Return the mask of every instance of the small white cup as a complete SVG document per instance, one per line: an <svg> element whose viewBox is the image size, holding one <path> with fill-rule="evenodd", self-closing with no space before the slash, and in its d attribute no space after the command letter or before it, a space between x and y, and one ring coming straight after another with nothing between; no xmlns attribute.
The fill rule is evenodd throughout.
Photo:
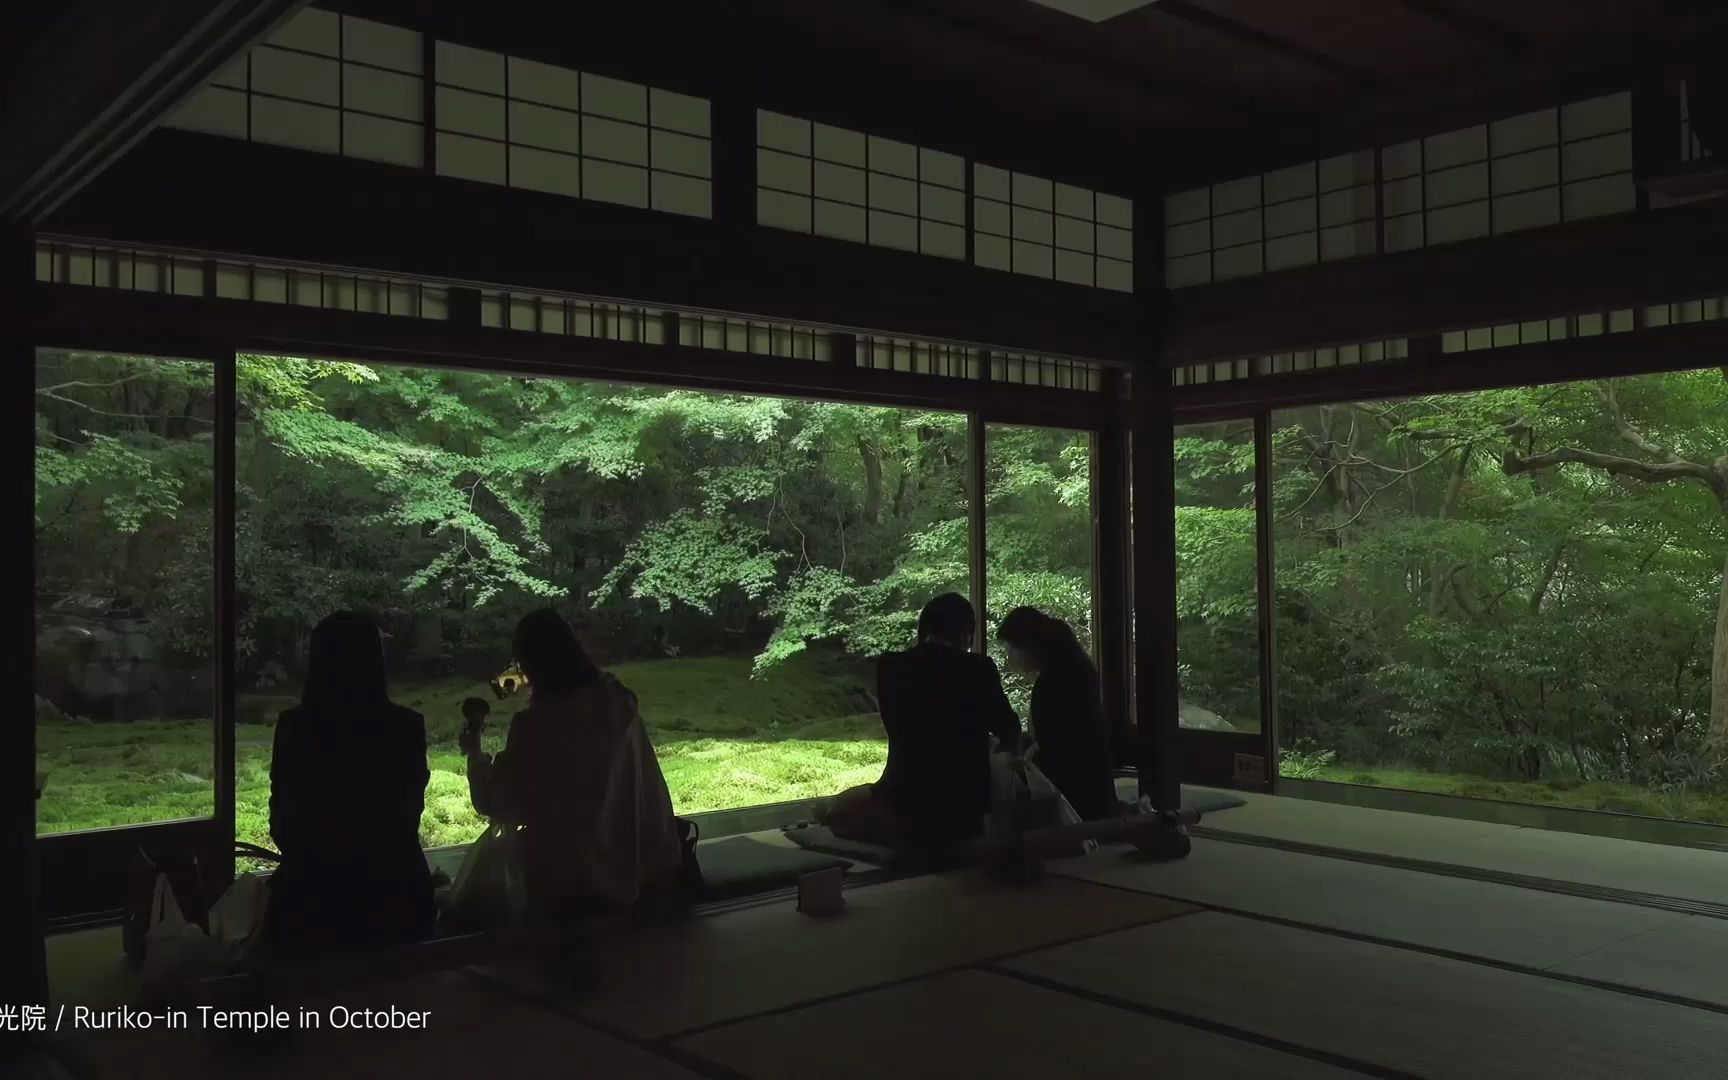
<svg viewBox="0 0 1728 1080"><path fill-rule="evenodd" d="M801 875L798 880L798 910L802 913L814 916L831 916L840 913L845 907L843 889L844 867L835 867Z"/></svg>

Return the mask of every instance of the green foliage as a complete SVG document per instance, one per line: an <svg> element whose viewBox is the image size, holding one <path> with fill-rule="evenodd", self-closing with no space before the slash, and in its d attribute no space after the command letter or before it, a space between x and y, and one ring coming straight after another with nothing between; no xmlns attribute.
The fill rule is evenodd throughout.
<svg viewBox="0 0 1728 1080"><path fill-rule="evenodd" d="M1728 466L1728 377L1709 371L1306 409L1275 417L1273 499L1278 587L1279 703L1285 744L1333 751L1352 776L1378 775L1409 786L1412 768L1492 778L1504 793L1551 780L1656 792L1722 790L1720 759L1709 745L1712 707L1711 658L1727 547L1728 515L1706 475ZM1198 555L1213 534L1203 519L1178 511L1193 539L1181 547ZM1686 461L1698 468L1666 480L1639 473L1643 465ZM1224 452L1196 440L1187 459L1211 466ZM1705 811L1684 800L1639 802L1683 815ZM1214 585L1193 588L1209 603Z"/></svg>
<svg viewBox="0 0 1728 1080"><path fill-rule="evenodd" d="M594 592L594 598L602 601L623 589L623 581L630 578L629 596L651 600L664 608L680 602L708 615L725 589L736 588L751 600L763 597L777 580L776 553L764 550L765 533L723 518L702 516L679 510L666 520L649 526Z"/></svg>
<svg viewBox="0 0 1728 1080"><path fill-rule="evenodd" d="M936 592L968 590L964 416L948 414L243 354L235 362L238 398L236 579L241 676L262 686L299 672L309 627L329 611L350 606L374 613L394 636L396 652L438 650L476 669L499 662L513 616L548 601L588 623L607 659L749 651L760 675L820 642L866 656L907 645L918 608ZM41 575L72 588L148 587L143 605L186 661L208 659L212 369L208 365L127 357L43 354L38 447L39 537L78 539ZM991 432L989 577L993 615L1022 602L1047 608L1090 633L1089 439L1069 433L1004 427ZM126 559L114 552L128 534L139 538ZM108 582L92 582L92 567L114 568ZM55 513L61 499L74 505L76 519ZM173 418L192 403L195 423Z"/></svg>
<svg viewBox="0 0 1728 1080"><path fill-rule="evenodd" d="M1336 755L1333 751L1325 750L1285 749L1280 753L1279 776L1294 779L1307 780L1324 778L1327 769L1334 762Z"/></svg>

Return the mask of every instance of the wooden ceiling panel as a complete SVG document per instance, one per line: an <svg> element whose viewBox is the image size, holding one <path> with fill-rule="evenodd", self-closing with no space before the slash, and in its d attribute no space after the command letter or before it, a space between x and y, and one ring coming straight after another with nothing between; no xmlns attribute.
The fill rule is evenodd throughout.
<svg viewBox="0 0 1728 1080"><path fill-rule="evenodd" d="M1190 5L1241 26L1286 41L1390 81L1430 76L1480 63L1504 50L1504 42L1456 25L1435 20L1406 5L1388 0L1307 0L1302 4L1270 3L1265 0L1190 0Z"/></svg>
<svg viewBox="0 0 1728 1080"><path fill-rule="evenodd" d="M1227 31L1162 10L1164 4L1152 4L1098 26L1098 49L1118 59L1134 62L1184 84L1245 97L1267 111L1275 111L1293 99L1308 100L1330 96L1362 84L1366 80L1323 57L1305 58L1266 42L1246 40Z"/></svg>
<svg viewBox="0 0 1728 1080"><path fill-rule="evenodd" d="M1695 43L1700 36L1721 31L1728 22L1728 4L1720 0L1518 0L1514 3L1490 0L1429 0L1430 5L1455 11L1468 18L1502 25L1530 41L1535 54L1563 59L1565 54L1580 52L1607 59L1630 58L1653 47L1684 48ZM1419 0L1399 0L1408 5L1416 5Z"/></svg>
<svg viewBox="0 0 1728 1080"><path fill-rule="evenodd" d="M1659 15L1664 7L1664 0L1515 0L1444 0L1443 4L1437 0L1432 6L1438 9L1455 11L1470 18L1497 23L1537 41L1554 39L1616 23L1639 13Z"/></svg>

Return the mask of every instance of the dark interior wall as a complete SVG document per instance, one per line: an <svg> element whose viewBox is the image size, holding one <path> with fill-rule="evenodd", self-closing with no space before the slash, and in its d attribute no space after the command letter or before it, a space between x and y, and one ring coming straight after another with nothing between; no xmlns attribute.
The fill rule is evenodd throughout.
<svg viewBox="0 0 1728 1080"><path fill-rule="evenodd" d="M642 0L627 4L542 5L529 0L494 0L479 19L470 0L336 0L316 6L419 30L435 38L710 98L719 109L729 103L773 110L958 154L979 161L1127 196L1158 167L1155 130L1132 122L1143 86L1082 57L1066 57L1052 49L1033 51L976 30L945 25L891 4L810 3L806 0Z"/></svg>
<svg viewBox="0 0 1728 1080"><path fill-rule="evenodd" d="M427 172L178 131L158 131L66 205L47 224L53 231L120 241L402 273L724 311L1107 360L1130 360L1142 321L1135 295L988 270L951 260L757 227L751 189L749 217L718 219L726 203L716 177L717 220L709 221L431 175Z"/></svg>
<svg viewBox="0 0 1728 1080"><path fill-rule="evenodd" d="M1144 129L1120 122L1134 113L1135 87L1071 58L1028 66L1025 49L916 17L891 6L806 4L789 0L713 3L586 4L552 8L511 0L487 5L482 19L468 0L344 0L320 6L416 30L425 36L705 97L713 103L714 220L707 221L441 177L431 173L160 129L51 217L48 230L144 244L197 248L826 323L853 329L965 341L1011 349L1133 362L1144 321L1136 296L973 267L968 263L757 227L755 182L756 108L764 108L960 155L966 159L1135 199L1135 234L1157 232L1159 160L1140 142ZM1158 268L1135 259L1141 292L1158 286Z"/></svg>

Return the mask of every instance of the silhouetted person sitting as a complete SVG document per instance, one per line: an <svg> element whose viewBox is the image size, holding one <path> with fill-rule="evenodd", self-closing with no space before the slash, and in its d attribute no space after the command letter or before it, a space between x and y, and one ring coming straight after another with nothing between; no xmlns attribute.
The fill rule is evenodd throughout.
<svg viewBox="0 0 1728 1080"><path fill-rule="evenodd" d="M263 940L271 949L299 953L336 952L417 941L431 936L435 919L432 879L418 837L428 776L425 727L422 715L389 701L382 641L377 627L362 615L342 611L326 618L313 631L302 703L283 712L276 722L271 770L270 831L283 860L270 879Z"/></svg>
<svg viewBox="0 0 1728 1080"><path fill-rule="evenodd" d="M480 751L478 730L463 733L471 797L476 809L496 822L521 825L518 854L526 891L527 918L556 919L598 909L629 907L645 895L678 882L684 854L670 795L632 691L590 662L570 624L549 608L522 618L514 636L514 657L530 684L531 702L511 719L505 747L494 759Z"/></svg>
<svg viewBox="0 0 1728 1080"><path fill-rule="evenodd" d="M850 790L838 797L823 822L839 837L899 847L942 846L980 833L991 806L990 739L993 734L1003 749L1018 750L1019 722L1005 694L995 662L970 650L977 624L971 603L956 593L935 597L919 615L917 645L903 652L884 655L878 662L878 705L889 743L887 764L879 782Z"/></svg>
<svg viewBox="0 0 1728 1080"><path fill-rule="evenodd" d="M1095 666L1068 623L1029 606L1011 610L998 628L997 638L1007 647L1010 667L1035 679L1031 695L1029 723L1033 744L1027 759L1037 766L1085 820L1105 819L1122 813L1114 788L1110 733L1104 715L1099 678Z"/></svg>

